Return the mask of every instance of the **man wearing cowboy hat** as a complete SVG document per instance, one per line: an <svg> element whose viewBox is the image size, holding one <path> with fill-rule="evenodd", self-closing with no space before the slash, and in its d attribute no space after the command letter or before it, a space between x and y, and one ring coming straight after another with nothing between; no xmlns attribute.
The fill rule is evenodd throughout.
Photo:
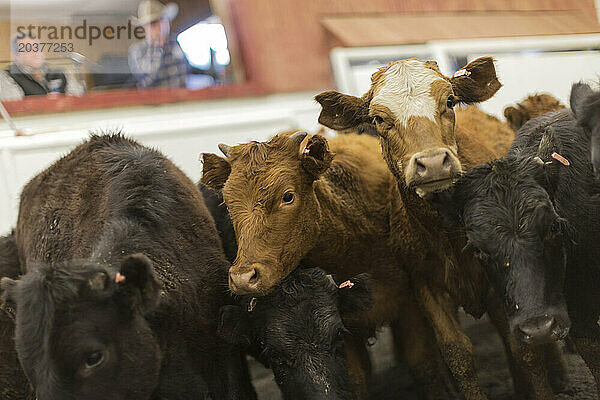
<svg viewBox="0 0 600 400"><path fill-rule="evenodd" d="M138 17L132 17L133 22L139 26L143 26L145 30L145 40L131 46L129 50L129 66L139 88L158 87L185 87L188 68L187 60L178 43L169 39L170 33L170 21L178 14L178 6L173 3L165 5L156 0L143 0L138 7Z"/></svg>

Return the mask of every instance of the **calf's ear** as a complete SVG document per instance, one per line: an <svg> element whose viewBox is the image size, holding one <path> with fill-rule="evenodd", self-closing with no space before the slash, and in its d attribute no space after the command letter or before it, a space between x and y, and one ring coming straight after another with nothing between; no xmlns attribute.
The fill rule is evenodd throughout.
<svg viewBox="0 0 600 400"><path fill-rule="evenodd" d="M519 130L524 123L529 119L527 111L522 109L509 106L504 109L504 115L510 127L515 131Z"/></svg>
<svg viewBox="0 0 600 400"><path fill-rule="evenodd" d="M458 97L460 102L470 104L484 101L490 98L499 90L502 85L497 78L494 65L494 61L492 57L481 57L471 62L461 69L457 71L450 80L453 88L454 94Z"/></svg>
<svg viewBox="0 0 600 400"><path fill-rule="evenodd" d="M7 277L3 277L0 281L0 307L4 304L14 306L14 291L17 286L17 281Z"/></svg>
<svg viewBox="0 0 600 400"><path fill-rule="evenodd" d="M593 93L593 91L589 85L582 82L580 82L572 85L570 96L570 105L573 113L578 120L582 121L587 107L586 106Z"/></svg>
<svg viewBox="0 0 600 400"><path fill-rule="evenodd" d="M313 180L317 179L329 168L334 157L334 154L329 149L327 139L319 135L313 135L303 140L300 146L300 156L302 168L306 171Z"/></svg>
<svg viewBox="0 0 600 400"><path fill-rule="evenodd" d="M249 325L248 315L243 311L241 307L232 305L227 305L220 308L219 324L217 329L217 333L222 339L231 344L240 345L250 345L249 335L250 323Z"/></svg>
<svg viewBox="0 0 600 400"><path fill-rule="evenodd" d="M338 306L341 314L350 314L368 310L373 304L373 298L371 288L371 280L369 274L364 273L351 278L350 280L339 285L338 292Z"/></svg>
<svg viewBox="0 0 600 400"><path fill-rule="evenodd" d="M122 261L119 273L116 275L115 280L118 286L118 293L121 299L130 310L138 310L143 314L148 312L155 308L158 303L161 285L156 279L154 275L152 261L144 255L139 253L126 256Z"/></svg>
<svg viewBox="0 0 600 400"><path fill-rule="evenodd" d="M225 184L231 172L231 165L226 159L211 153L203 153L201 156L203 167L203 173L200 182L213 189L217 190L221 190Z"/></svg>
<svg viewBox="0 0 600 400"><path fill-rule="evenodd" d="M314 98L323 107L318 119L319 123L329 128L336 130L342 130L355 127L364 122L369 122L368 111L369 107L367 102L361 98L343 94L333 90L322 92Z"/></svg>
<svg viewBox="0 0 600 400"><path fill-rule="evenodd" d="M596 178L600 178L600 91L593 91L589 85L580 82L573 85L571 90L570 101L570 105L573 113L581 125L592 131L591 142L591 158Z"/></svg>

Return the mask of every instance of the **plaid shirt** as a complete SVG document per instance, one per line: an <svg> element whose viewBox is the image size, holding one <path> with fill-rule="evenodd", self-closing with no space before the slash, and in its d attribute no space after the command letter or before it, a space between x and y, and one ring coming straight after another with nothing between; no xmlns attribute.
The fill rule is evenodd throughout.
<svg viewBox="0 0 600 400"><path fill-rule="evenodd" d="M137 43L131 46L128 55L130 69L137 83L137 86L141 88L152 87L185 87L188 68L187 60L182 50L177 42L172 41L161 47L152 47L148 43L144 42Z"/></svg>

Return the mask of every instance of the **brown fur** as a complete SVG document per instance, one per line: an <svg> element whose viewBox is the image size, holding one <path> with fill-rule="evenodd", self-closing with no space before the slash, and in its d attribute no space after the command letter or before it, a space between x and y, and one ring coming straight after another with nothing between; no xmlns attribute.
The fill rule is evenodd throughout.
<svg viewBox="0 0 600 400"><path fill-rule="evenodd" d="M509 106L504 109L504 115L510 127L516 132L528 121L548 112L556 111L565 107L560 101L551 95L547 94L535 94L528 97L515 105L517 107Z"/></svg>
<svg viewBox="0 0 600 400"><path fill-rule="evenodd" d="M357 366L365 361L363 346L366 337L373 335L376 328L393 321L404 327L404 332L418 332L418 335L404 335L404 352L417 380L424 384L432 398L451 398L440 384L439 363L432 333L417 306L405 271L388 242L389 233L388 192L393 180L381 155L377 138L365 135L342 135L328 142L320 136L308 136L299 143L290 138L290 133L284 133L264 143L252 142L230 148L226 162L231 163L231 173L223 189L224 198L229 210L239 248L236 259L229 273L243 272L260 262L261 285L256 291L264 294L298 265L317 266L335 274L337 280L342 281L360 272L369 272L373 279L374 307L346 323L359 340L348 344L348 357L351 378L358 394L364 397L365 372ZM281 195L292 189L296 197L293 206L280 204ZM204 176L215 176L216 171L209 171L204 163Z"/></svg>
<svg viewBox="0 0 600 400"><path fill-rule="evenodd" d="M456 111L456 137L457 141L462 141L462 147L459 142L459 154L465 170L497 157L505 155L513 140L514 136L514 132L506 125L493 116L485 113L473 106L470 106L465 109L460 109ZM477 134L470 134L475 131Z"/></svg>
<svg viewBox="0 0 600 400"><path fill-rule="evenodd" d="M464 233L447 232L436 211L407 184L405 174L406 163L412 155L430 148L445 147L453 154L456 150L462 168L466 169L504 154L512 142L513 134L508 126L474 108L455 111L445 105L449 86L440 81L434 81L429 91L439 104L435 123L429 119L427 131L417 122L421 117L410 117L406 127L400 126L392 119L386 118L385 110L367 104L381 82L381 76L393 63L373 74L371 88L361 99L331 91L315 97L323 106L319 122L335 120L334 130L342 125L346 130L363 123L365 113L371 116L381 138L383 155L398 183L390 186L389 199L391 208L390 223L390 244L397 249L397 255L409 273L419 304L431 323L443 356L455 379L459 389L467 399L485 399L478 383L474 364L472 344L461 328L456 317L456 308L461 305L467 312L479 318L487 310L504 341L515 383L515 389L523 398L546 399L552 396L541 358L532 356L531 352L518 346L508 330L505 312L489 286L481 267L470 252L462 250L467 241ZM469 103L482 101L492 96L500 87L491 58L485 57L468 64L465 68L470 74L446 79L451 85L450 95L457 96L460 102ZM426 62L426 67L439 72L435 63Z"/></svg>

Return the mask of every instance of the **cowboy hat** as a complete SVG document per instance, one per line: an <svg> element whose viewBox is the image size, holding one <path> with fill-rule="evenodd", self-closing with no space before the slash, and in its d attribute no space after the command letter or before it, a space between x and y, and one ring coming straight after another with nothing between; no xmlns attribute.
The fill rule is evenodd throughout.
<svg viewBox="0 0 600 400"><path fill-rule="evenodd" d="M131 17L133 24L142 26L158 20L162 18L169 20L174 19L178 13L178 6L174 3L170 3L165 5L156 0L142 0L138 7L138 15Z"/></svg>

